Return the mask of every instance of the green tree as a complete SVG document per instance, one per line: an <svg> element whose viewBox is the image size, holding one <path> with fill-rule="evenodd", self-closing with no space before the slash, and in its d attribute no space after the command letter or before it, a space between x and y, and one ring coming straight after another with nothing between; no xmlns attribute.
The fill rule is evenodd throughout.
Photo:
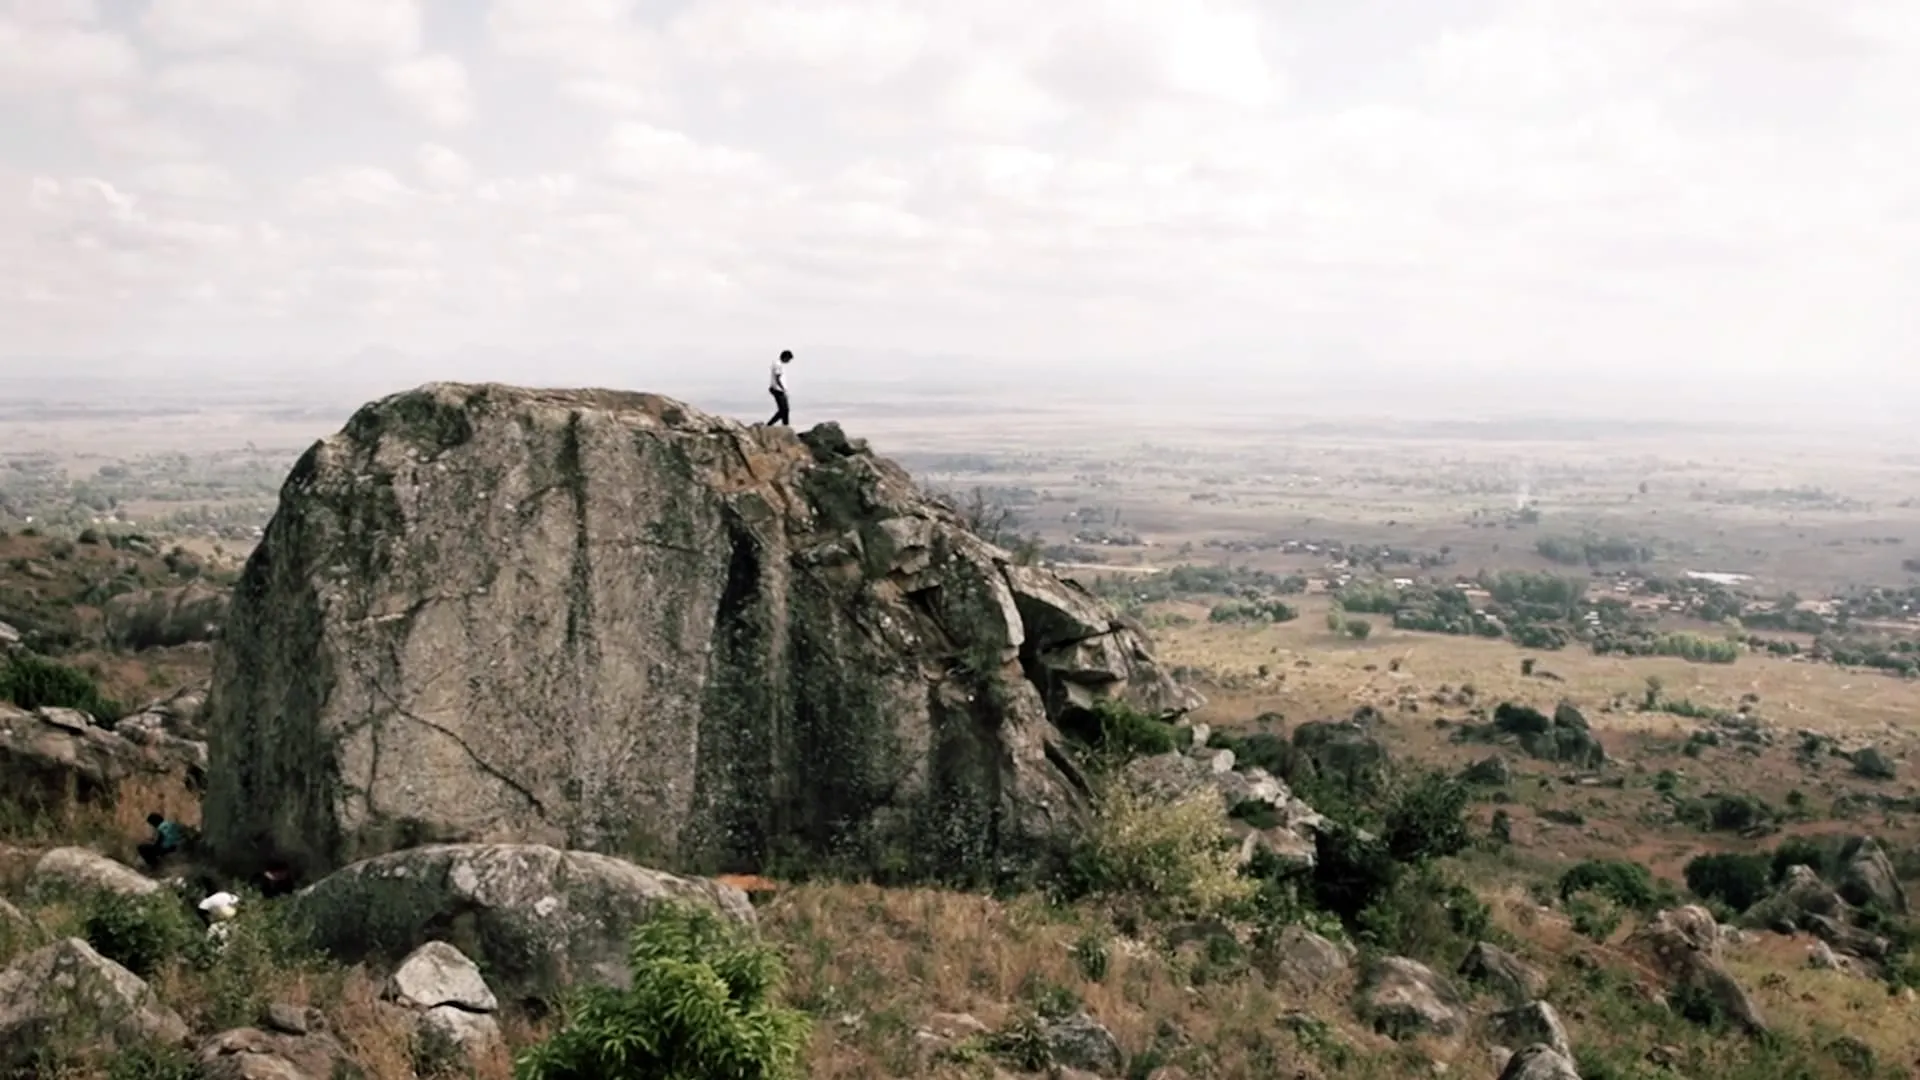
<svg viewBox="0 0 1920 1080"><path fill-rule="evenodd" d="M752 939L751 933L701 907L665 904L633 931L630 946L631 985L625 990L597 987L585 990L567 1007L564 1026L545 1042L524 1052L515 1063L515 1080L798 1080L811 1027L804 1013L771 1002L785 971L777 951Z"/></svg>

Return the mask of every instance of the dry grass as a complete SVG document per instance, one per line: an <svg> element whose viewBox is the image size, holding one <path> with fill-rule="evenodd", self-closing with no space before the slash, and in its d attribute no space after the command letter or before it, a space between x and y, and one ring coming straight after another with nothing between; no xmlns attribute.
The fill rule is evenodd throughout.
<svg viewBox="0 0 1920 1080"><path fill-rule="evenodd" d="M765 932L786 950L791 970L790 998L824 1020L816 1032L808 1075L816 1080L873 1080L882 1076L970 1076L963 1066L927 1064L914 1048L913 1031L935 1013L967 1013L992 1028L1008 1022L1022 1003L1049 992L1071 994L1133 1053L1160 1046L1201 1075L1248 1080L1316 1073L1320 1065L1275 1022L1289 1009L1304 1009L1335 1023L1346 1015L1344 986L1313 999L1267 986L1256 973L1194 986L1191 958L1164 955L1142 944L1115 936L1097 911L1056 909L1032 898L1000 903L988 897L931 890L892 890L869 886L800 886L784 893L764 911ZM1105 978L1090 980L1075 958L1075 945L1088 936L1111 942ZM1388 1052L1387 1044L1348 1025L1339 1037L1378 1053Z"/></svg>

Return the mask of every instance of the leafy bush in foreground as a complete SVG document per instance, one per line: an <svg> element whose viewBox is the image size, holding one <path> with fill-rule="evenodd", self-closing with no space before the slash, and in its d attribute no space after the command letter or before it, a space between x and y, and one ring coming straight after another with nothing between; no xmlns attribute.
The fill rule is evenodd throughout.
<svg viewBox="0 0 1920 1080"><path fill-rule="evenodd" d="M545 1042L522 1053L515 1063L515 1080L798 1080L810 1029L806 1015L771 1001L785 972L777 950L753 940L750 933L703 908L665 904L633 931L630 945L631 985L626 991L596 986L584 991L567 1007L564 1026Z"/></svg>

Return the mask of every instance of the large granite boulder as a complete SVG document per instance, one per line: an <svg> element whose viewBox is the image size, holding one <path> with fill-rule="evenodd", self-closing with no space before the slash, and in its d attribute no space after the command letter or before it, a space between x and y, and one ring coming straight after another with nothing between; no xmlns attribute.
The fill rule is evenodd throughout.
<svg viewBox="0 0 1920 1080"><path fill-rule="evenodd" d="M542 999L579 984L622 986L630 979L628 942L631 930L664 902L701 905L750 926L756 915L745 894L727 885L650 870L609 856L530 845L437 845L390 853L339 870L290 898L292 918L312 932L315 943L346 962L373 960L417 970L422 947L437 941L484 966L492 989L510 1000ZM420 988L404 981L396 988L408 995Z"/></svg>
<svg viewBox="0 0 1920 1080"><path fill-rule="evenodd" d="M70 937L28 954L0 973L0 1074L30 1064L37 1049L47 1047L65 1051L87 1046L99 1050L143 1044L181 1044L190 1031L179 1015L159 1002L146 982L79 939Z"/></svg>
<svg viewBox="0 0 1920 1080"><path fill-rule="evenodd" d="M1061 713L1111 699L1166 713L1191 703L1152 660L1143 636L1074 584L1026 567L968 531L956 510L923 496L906 473L827 424L805 433L743 426L650 394L436 383L372 403L300 459L233 596L208 704L213 779L205 811L207 841L237 871L284 859L310 874L418 843L532 841L574 849L644 853L649 862L701 872L759 872L773 855L833 859L848 867L995 868L1077 828L1085 818L1084 787L1058 746Z"/></svg>

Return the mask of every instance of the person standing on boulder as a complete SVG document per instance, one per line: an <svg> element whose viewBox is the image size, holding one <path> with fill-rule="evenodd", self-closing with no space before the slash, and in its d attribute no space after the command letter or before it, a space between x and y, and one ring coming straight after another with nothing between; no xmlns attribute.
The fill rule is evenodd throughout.
<svg viewBox="0 0 1920 1080"><path fill-rule="evenodd" d="M769 390L776 403L776 411L768 422L768 426L790 424L789 413L789 404L784 377L786 365L792 361L793 355L790 350L782 350L778 359L771 367Z"/></svg>

